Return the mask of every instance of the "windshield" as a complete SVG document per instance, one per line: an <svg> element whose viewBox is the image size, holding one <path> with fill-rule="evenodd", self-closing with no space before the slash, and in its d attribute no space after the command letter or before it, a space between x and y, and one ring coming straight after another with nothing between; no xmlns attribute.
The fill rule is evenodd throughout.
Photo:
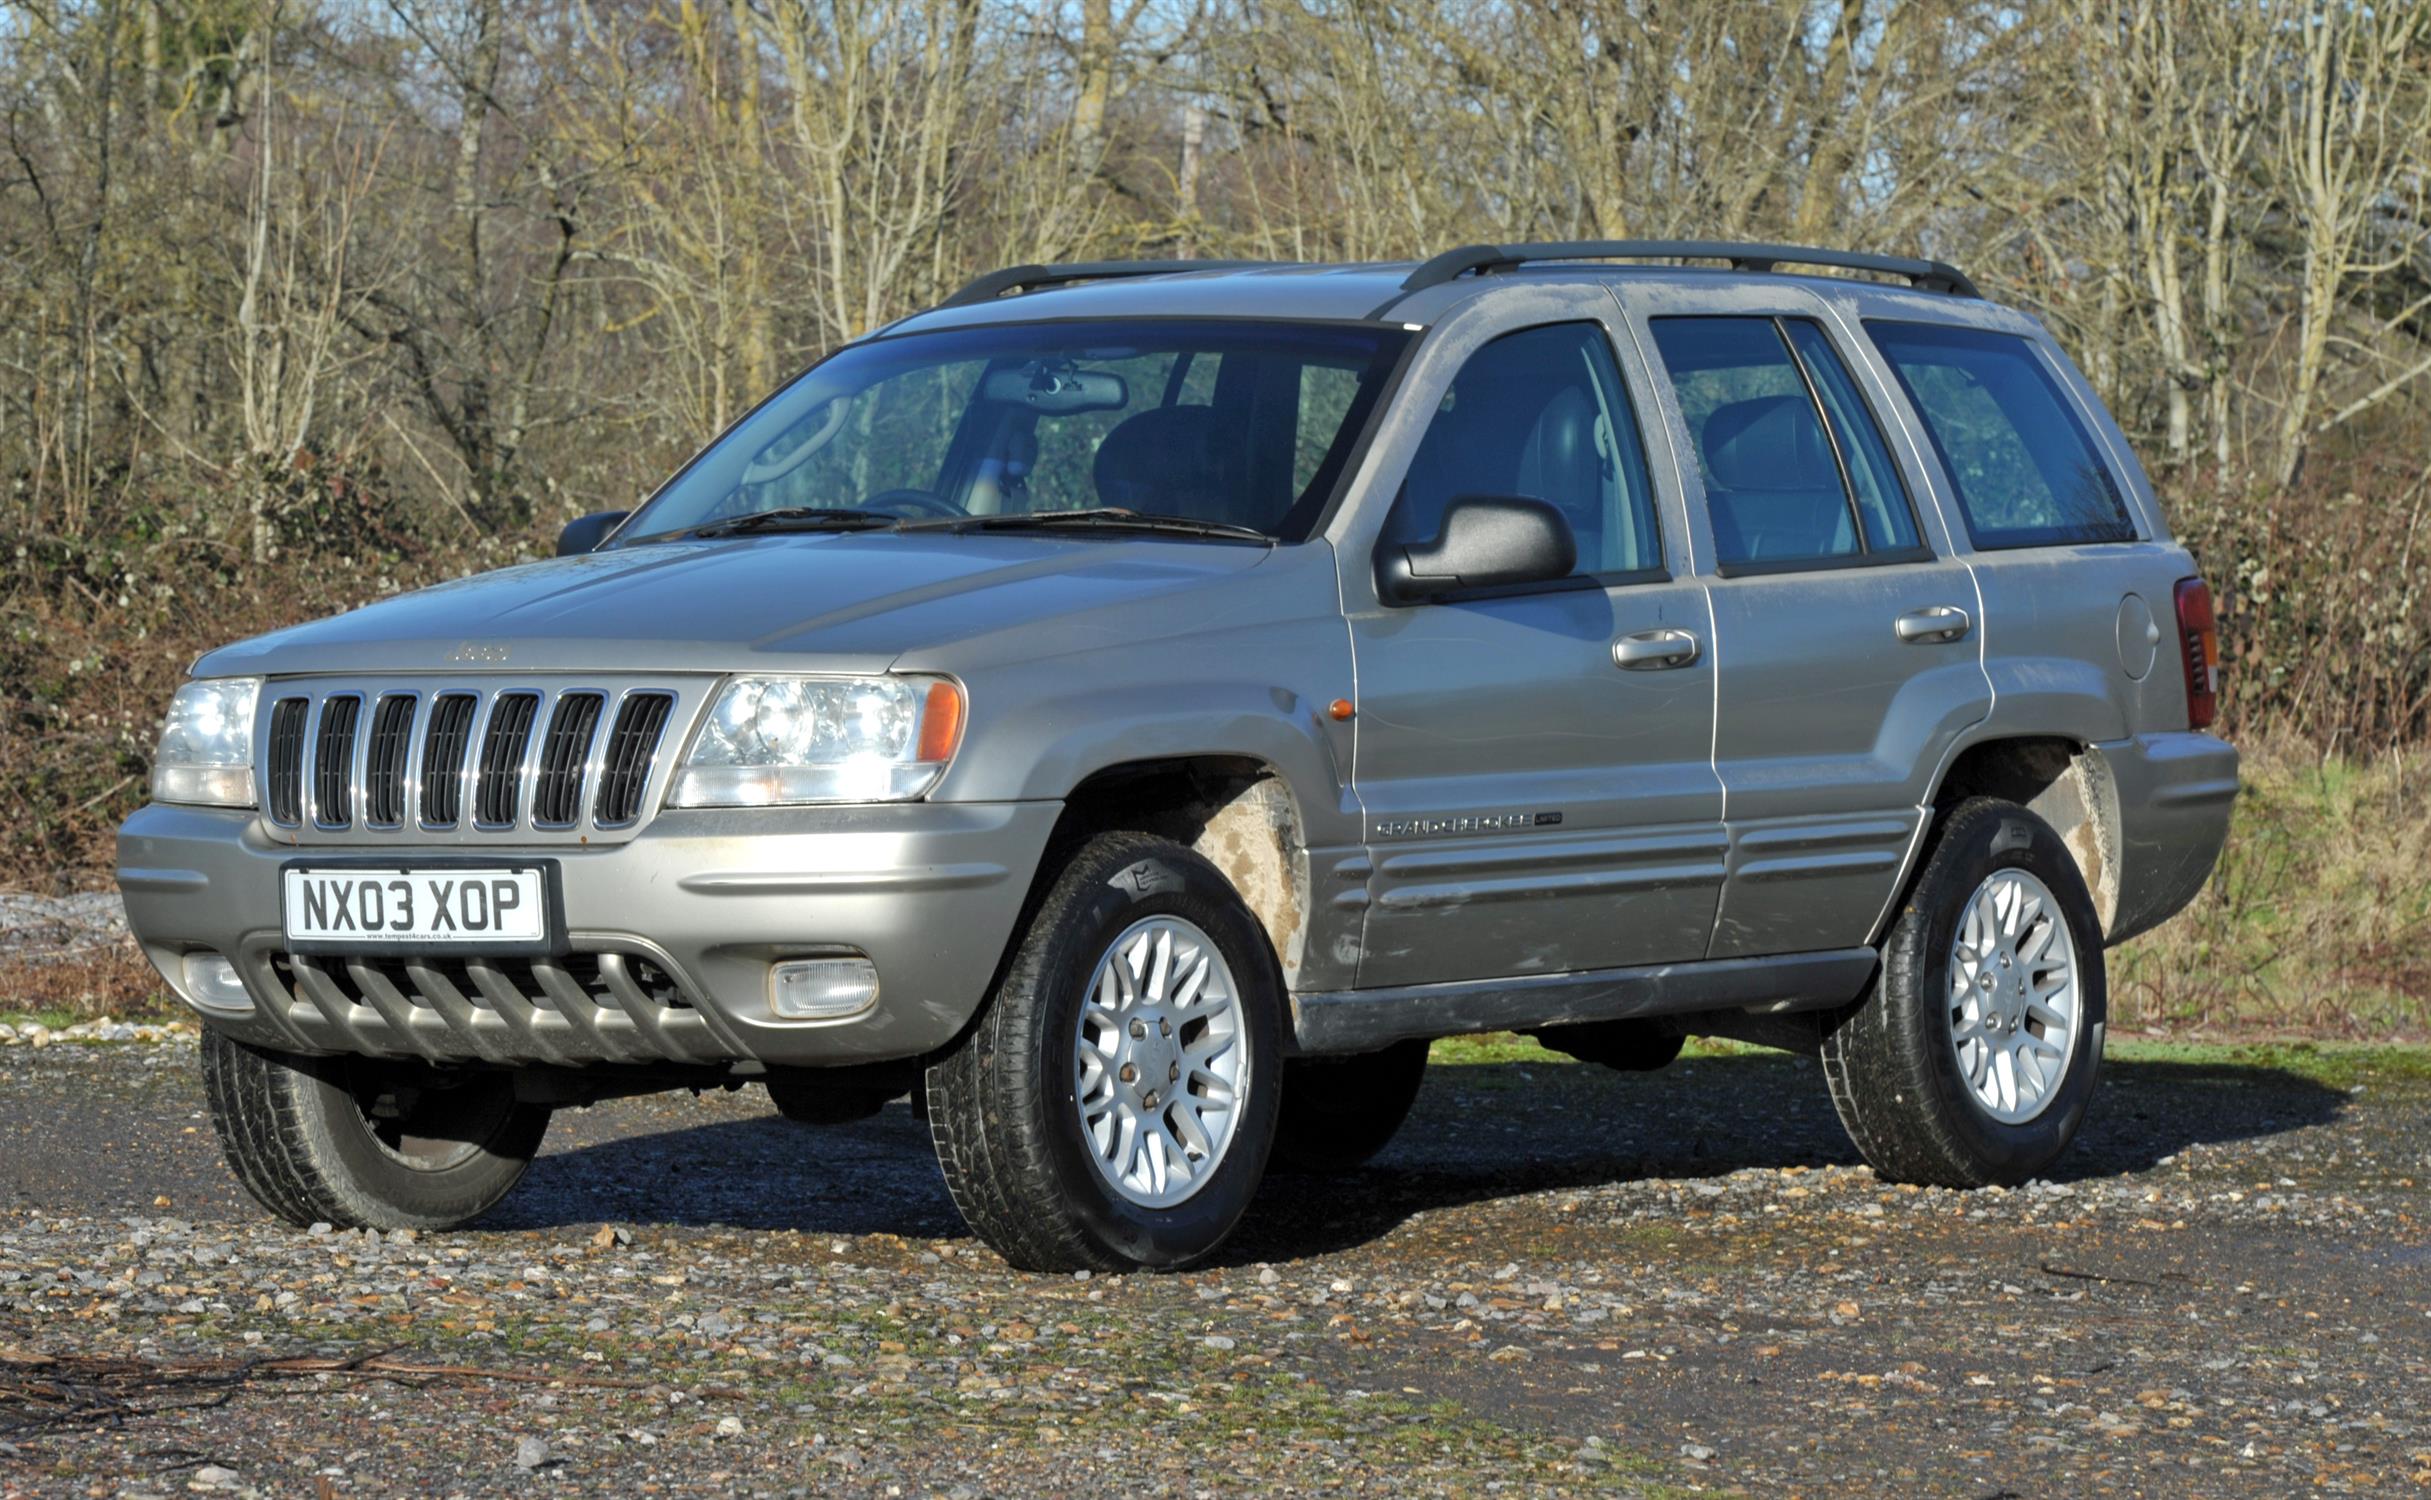
<svg viewBox="0 0 2431 1500"><path fill-rule="evenodd" d="M1115 511L1201 522L1291 543L1308 536L1343 470L1408 333L1379 325L1159 319L995 326L884 338L844 349L805 374L720 437L623 529L628 542L686 534L703 527L750 529L749 517L814 525L933 521L1021 525L1024 517Z"/></svg>

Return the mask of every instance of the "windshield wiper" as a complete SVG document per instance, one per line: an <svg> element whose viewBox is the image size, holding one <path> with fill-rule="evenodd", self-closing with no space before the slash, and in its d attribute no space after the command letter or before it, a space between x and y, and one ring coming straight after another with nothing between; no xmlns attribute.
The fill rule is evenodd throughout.
<svg viewBox="0 0 2431 1500"><path fill-rule="evenodd" d="M687 529L680 534L692 538L718 537L771 529L825 530L860 530L892 527L897 524L896 518L868 511L831 507L785 507L737 516Z"/></svg>
<svg viewBox="0 0 2431 1500"><path fill-rule="evenodd" d="M1138 512L1114 506L1066 511L1048 511L956 517L908 523L898 528L906 532L1052 529L1121 530L1251 541L1272 546L1276 538L1253 527L1184 516Z"/></svg>

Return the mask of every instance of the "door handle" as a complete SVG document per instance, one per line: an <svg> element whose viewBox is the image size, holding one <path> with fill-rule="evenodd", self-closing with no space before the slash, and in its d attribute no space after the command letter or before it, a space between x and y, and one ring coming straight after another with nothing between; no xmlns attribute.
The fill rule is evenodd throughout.
<svg viewBox="0 0 2431 1500"><path fill-rule="evenodd" d="M1614 643L1612 651L1615 664L1622 669L1635 671L1658 670L1682 667L1695 663L1701 653L1701 644L1694 634L1676 627L1640 632L1623 637Z"/></svg>
<svg viewBox="0 0 2431 1500"><path fill-rule="evenodd" d="M1971 628L1971 618L1963 608L1946 605L1933 605L1900 615L1895 622L1895 632L1902 641L1917 643L1947 643L1963 639Z"/></svg>

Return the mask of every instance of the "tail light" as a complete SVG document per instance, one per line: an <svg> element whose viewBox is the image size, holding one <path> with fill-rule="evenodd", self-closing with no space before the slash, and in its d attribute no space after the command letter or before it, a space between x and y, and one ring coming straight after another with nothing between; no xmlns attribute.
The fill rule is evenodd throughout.
<svg viewBox="0 0 2431 1500"><path fill-rule="evenodd" d="M2181 639L2190 728L2201 730L2211 725L2217 716L2221 670L2217 622L2211 592L2202 578L2192 577L2178 581L2173 594Z"/></svg>

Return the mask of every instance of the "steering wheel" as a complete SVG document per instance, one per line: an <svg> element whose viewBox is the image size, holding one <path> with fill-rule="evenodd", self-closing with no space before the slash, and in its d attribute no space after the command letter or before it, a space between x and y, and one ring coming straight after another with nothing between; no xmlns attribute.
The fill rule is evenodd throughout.
<svg viewBox="0 0 2431 1500"><path fill-rule="evenodd" d="M961 517L965 512L931 491L901 486L881 491L864 498L859 508L866 511L903 516L930 516L942 518Z"/></svg>

